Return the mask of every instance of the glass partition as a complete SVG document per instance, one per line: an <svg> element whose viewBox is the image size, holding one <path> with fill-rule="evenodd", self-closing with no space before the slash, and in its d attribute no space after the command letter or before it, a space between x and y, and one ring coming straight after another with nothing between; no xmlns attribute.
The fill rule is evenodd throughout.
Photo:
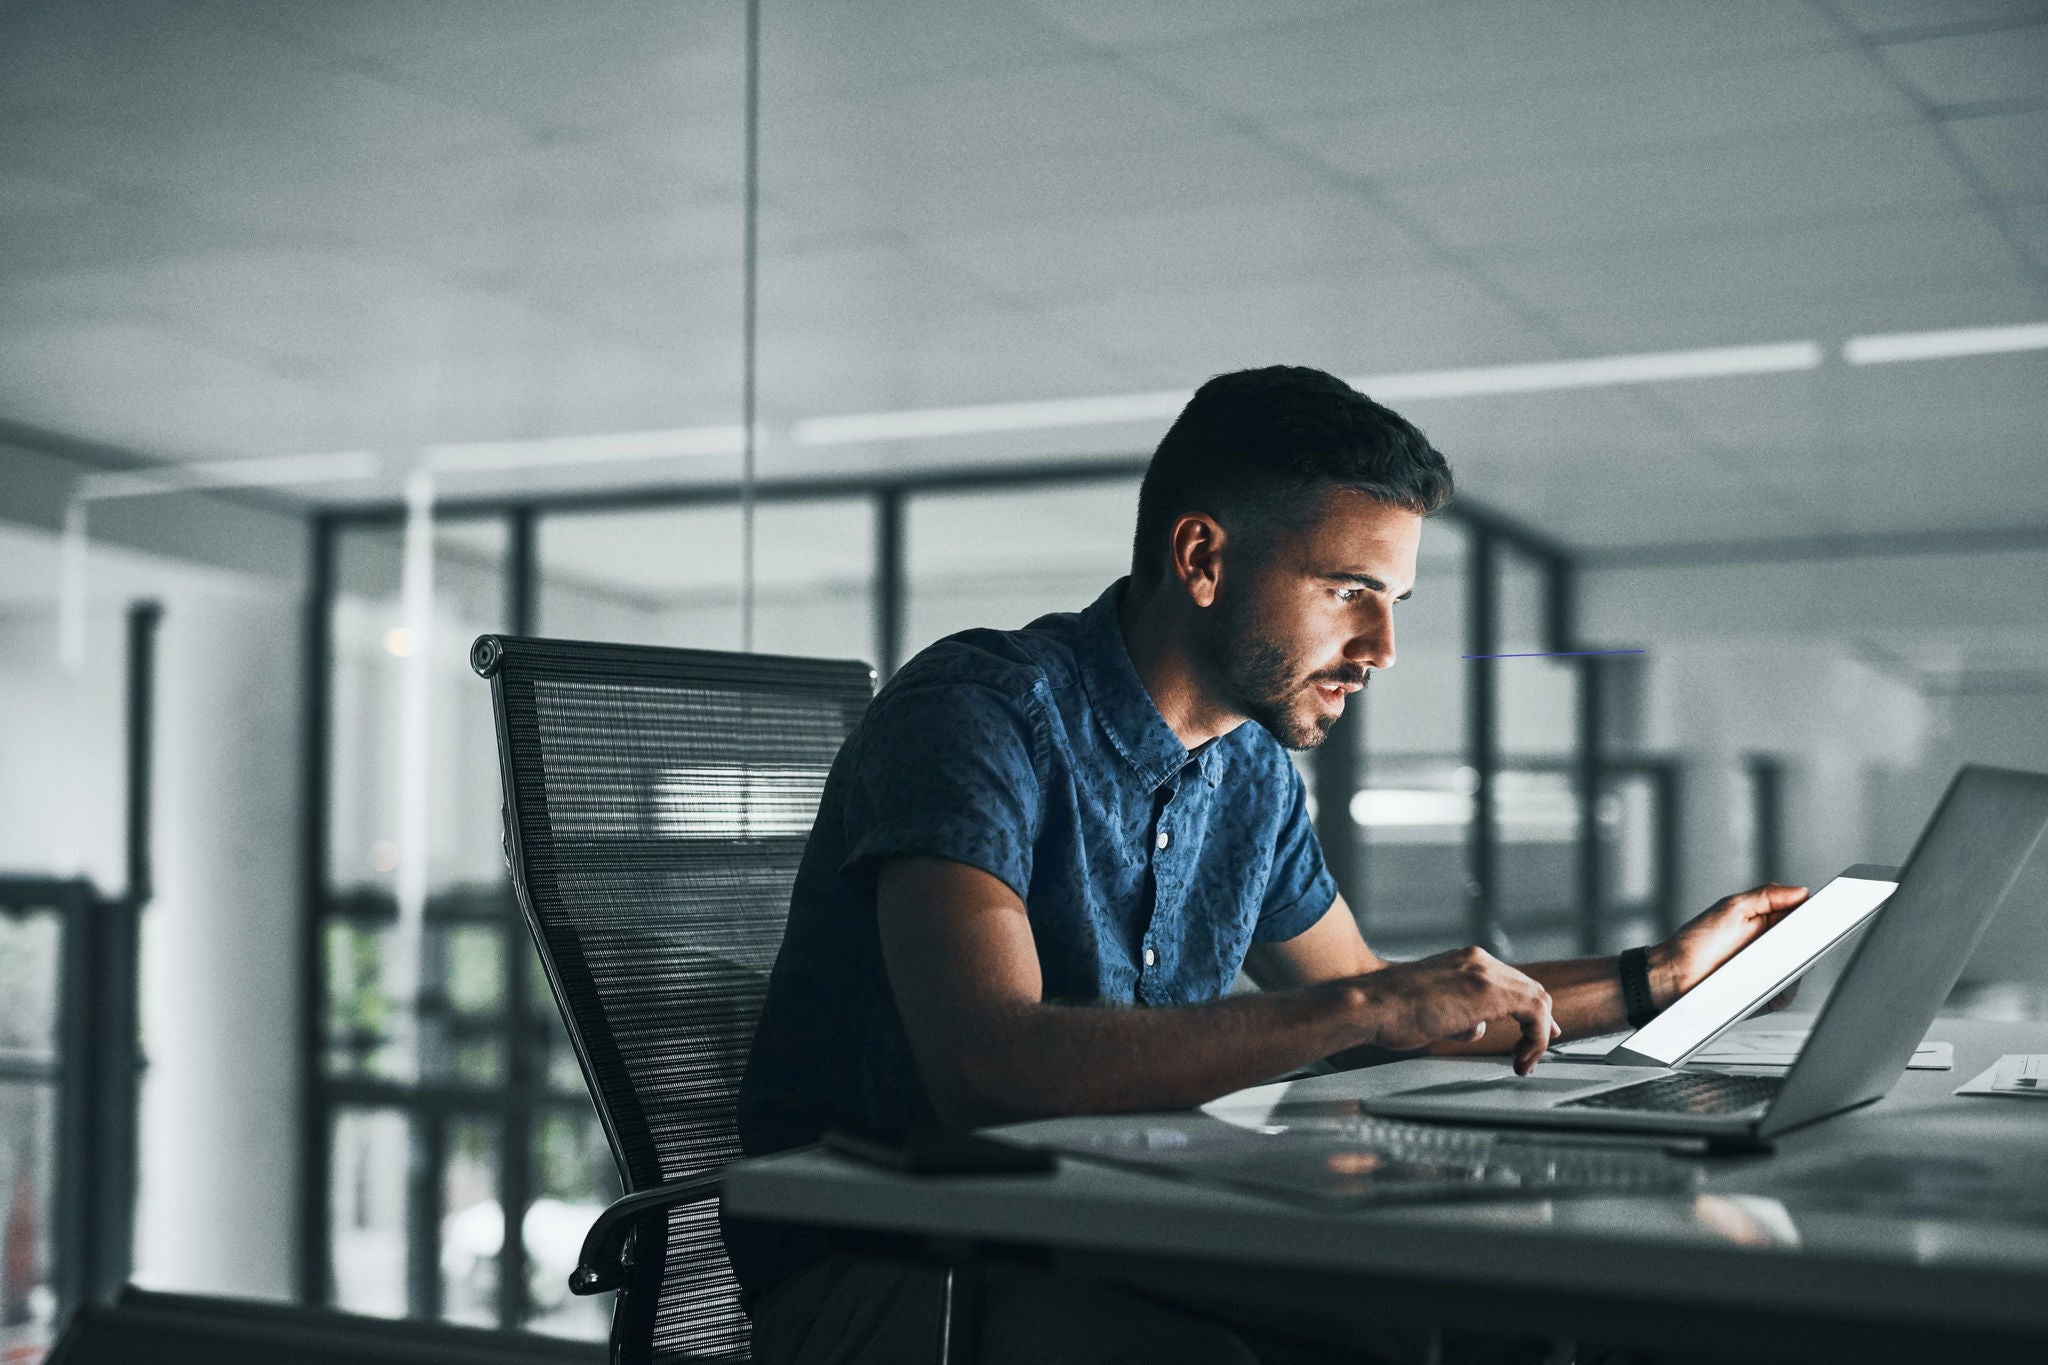
<svg viewBox="0 0 2048 1365"><path fill-rule="evenodd" d="M1467 942L1466 846L1475 784L1469 764L1466 709L1468 610L1470 532L1456 521L1438 517L1424 524L1412 598L1394 608L1396 664L1373 675L1365 692L1363 781L1349 802L1349 816L1364 842L1363 873L1367 901L1358 908L1369 942L1402 955L1416 955Z"/></svg>
<svg viewBox="0 0 2048 1365"><path fill-rule="evenodd" d="M1492 662L1498 717L1496 804L1498 843L1496 915L1502 932L1518 957L1536 959L1576 955L1592 923L1582 915L1579 869L1579 798L1575 767L1579 742L1580 658L1540 656L1570 647L1552 635L1553 591L1561 590L1547 562L1506 543L1499 551L1498 653L1510 656Z"/></svg>
<svg viewBox="0 0 2048 1365"><path fill-rule="evenodd" d="M905 513L906 621L904 658L945 635L973 627L1014 629L1047 612L1076 612L1088 606L1111 582L1128 573L1138 482L1118 479L1026 488L921 494L908 499Z"/></svg>
<svg viewBox="0 0 2048 1365"><path fill-rule="evenodd" d="M716 649L739 649L742 641L741 512L736 500L701 505L612 511L548 513L539 519L539 635ZM872 660L877 656L873 594L877 519L872 498L763 500L755 508L755 649L765 652Z"/></svg>

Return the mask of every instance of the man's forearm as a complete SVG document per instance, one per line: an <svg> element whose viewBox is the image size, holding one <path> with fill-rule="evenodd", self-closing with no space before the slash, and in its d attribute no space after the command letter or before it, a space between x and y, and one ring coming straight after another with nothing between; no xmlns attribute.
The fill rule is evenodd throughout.
<svg viewBox="0 0 2048 1365"><path fill-rule="evenodd" d="M1254 1084L1364 1041L1368 1028L1362 994L1351 982L1331 982L1280 991L1241 995L1190 1007L1120 1008L1037 1003L989 1006L974 1023L971 1037L950 1051L954 1061L926 1078L935 1105L944 1121L965 1126L1057 1115L1187 1108Z"/></svg>
<svg viewBox="0 0 2048 1365"><path fill-rule="evenodd" d="M1628 1026L1616 957L1607 956L1553 961L1521 966L1520 970L1542 984L1551 995L1554 1018L1562 1030L1561 1041L1618 1031ZM1511 1050L1518 1036L1510 1022L1506 1027L1491 1023L1485 1035L1476 1041L1439 1043L1430 1050L1439 1053L1496 1053ZM1661 954L1653 953L1651 967L1653 995L1659 1007L1667 1005L1680 993Z"/></svg>

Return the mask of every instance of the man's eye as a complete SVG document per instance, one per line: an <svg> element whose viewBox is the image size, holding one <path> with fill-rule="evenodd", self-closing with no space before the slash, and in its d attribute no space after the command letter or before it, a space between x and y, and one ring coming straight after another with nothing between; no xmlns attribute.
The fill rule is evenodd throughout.
<svg viewBox="0 0 2048 1365"><path fill-rule="evenodd" d="M1348 603L1358 600L1363 595L1364 589L1359 587L1348 587L1334 590L1334 596L1338 601Z"/></svg>

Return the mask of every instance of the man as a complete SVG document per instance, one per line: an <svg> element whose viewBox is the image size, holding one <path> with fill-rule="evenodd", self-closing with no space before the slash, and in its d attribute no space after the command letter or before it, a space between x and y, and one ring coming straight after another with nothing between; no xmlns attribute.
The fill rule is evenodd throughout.
<svg viewBox="0 0 2048 1365"><path fill-rule="evenodd" d="M1018 631L972 630L939 642L906 664L880 693L837 757L795 887L788 926L740 1099L741 1139L749 1154L789 1149L835 1126L882 1129L1189 1107L1349 1049L1509 1051L1526 1075L1556 1037L1609 1031L1624 1022L1621 977L1611 957L1510 968L1475 946L1410 963L1387 963L1369 949L1325 868L1289 749L1313 749L1376 670L1395 664L1394 610L1413 590L1421 525L1452 493L1449 466L1412 424L1320 371L1279 367L1218 376L1199 389L1156 450L1141 490L1131 573L1080 614L1047 616ZM761 1359L883 1360L928 1354L939 1294L930 1271L828 1254L818 1233L729 1221L727 1247L753 1309ZM1250 1360L1243 1335L1137 1298L1015 1270L991 1275L983 1329L986 1358ZM1797 889L1768 887L1725 900L1650 952L1650 983L1658 1005L1675 999L1798 901ZM1230 997L1240 966L1264 989Z"/></svg>

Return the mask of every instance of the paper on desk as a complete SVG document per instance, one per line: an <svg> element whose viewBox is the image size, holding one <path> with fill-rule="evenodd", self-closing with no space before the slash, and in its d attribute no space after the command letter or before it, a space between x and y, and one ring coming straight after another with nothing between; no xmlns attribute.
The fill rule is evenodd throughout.
<svg viewBox="0 0 2048 1365"><path fill-rule="evenodd" d="M1790 1067L1807 1039L1809 1029L1731 1032L1718 1038L1687 1060L1689 1064L1706 1064ZM1954 1067L1953 1043L1922 1041L1908 1065L1909 1069L1949 1070ZM1618 1034L1583 1040L1551 1049L1553 1054L1566 1059L1601 1058L1626 1036Z"/></svg>
<svg viewBox="0 0 2048 1365"><path fill-rule="evenodd" d="M2048 1098L2048 1054L2006 1054L1996 1063L1954 1091L1958 1095L1992 1095Z"/></svg>

